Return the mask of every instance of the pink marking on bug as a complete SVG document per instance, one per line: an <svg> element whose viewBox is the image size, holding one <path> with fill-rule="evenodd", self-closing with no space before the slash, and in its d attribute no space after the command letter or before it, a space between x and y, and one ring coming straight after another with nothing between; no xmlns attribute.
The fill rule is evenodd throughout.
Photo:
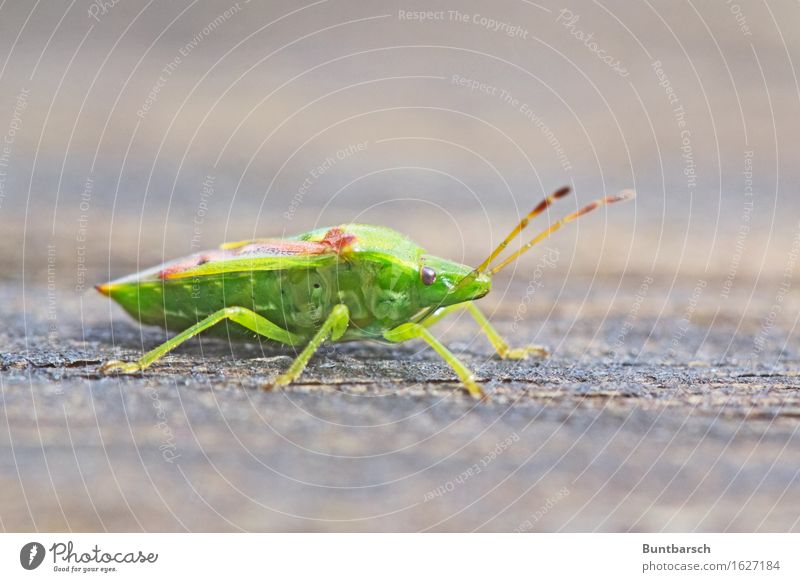
<svg viewBox="0 0 800 582"><path fill-rule="evenodd" d="M160 271L158 276L163 279L197 266L204 264L213 260L217 260L225 257L228 253L221 251L210 251L208 252L192 256L185 260L173 263L167 266Z"/></svg>
<svg viewBox="0 0 800 582"><path fill-rule="evenodd" d="M321 242L327 245L337 253L340 254L345 251L354 244L357 238L354 234L344 232L340 227L334 227L327 232Z"/></svg>

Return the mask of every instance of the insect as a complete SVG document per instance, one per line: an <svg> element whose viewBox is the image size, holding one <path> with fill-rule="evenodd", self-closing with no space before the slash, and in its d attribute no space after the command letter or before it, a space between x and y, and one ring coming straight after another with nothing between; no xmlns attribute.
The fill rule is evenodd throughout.
<svg viewBox="0 0 800 582"><path fill-rule="evenodd" d="M395 343L422 338L450 365L471 396L482 399L486 395L470 370L432 334L429 327L455 310L466 308L486 335L500 358L518 360L533 355L546 358L548 349L535 345L512 349L474 303L490 292L492 276L564 225L601 206L633 198L632 190L601 198L555 222L502 261L491 266L534 217L545 211L554 201L567 195L571 188L565 187L544 198L508 235L480 265L474 268L428 254L421 247L392 229L376 226L353 224L317 229L289 238L252 240L222 244L218 249L197 254L95 287L113 300L142 324L160 326L180 333L133 362L110 361L101 366L101 372L134 373L143 370L187 340L204 331L229 338L247 340L261 338L302 349L286 372L277 376L267 387L284 386L296 380L323 342L370 340Z"/></svg>

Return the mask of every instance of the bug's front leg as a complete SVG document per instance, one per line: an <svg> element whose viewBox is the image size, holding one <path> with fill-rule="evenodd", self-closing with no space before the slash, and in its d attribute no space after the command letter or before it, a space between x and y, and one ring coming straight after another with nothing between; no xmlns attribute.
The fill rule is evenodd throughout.
<svg viewBox="0 0 800 582"><path fill-rule="evenodd" d="M334 342L343 336L349 324L349 311L346 305L339 304L334 306L330 314L320 328L284 374L279 375L271 382L265 385L264 389L270 389L277 386L285 386L297 379L307 365L310 359L327 338Z"/></svg>
<svg viewBox="0 0 800 582"><path fill-rule="evenodd" d="M489 321L480 309L471 301L442 308L438 310L429 318L422 323L426 327L431 326L449 314L459 309L466 309L472 316L492 344L500 358L518 360L526 359L531 355L546 359L550 354L546 347L538 345L531 345L519 348L512 348Z"/></svg>
<svg viewBox="0 0 800 582"><path fill-rule="evenodd" d="M390 342L397 343L419 338L424 340L452 367L472 397L478 399L485 399L486 395L480 385L475 381L473 373L451 352L433 336L425 326L415 323L404 323L384 333L384 338Z"/></svg>

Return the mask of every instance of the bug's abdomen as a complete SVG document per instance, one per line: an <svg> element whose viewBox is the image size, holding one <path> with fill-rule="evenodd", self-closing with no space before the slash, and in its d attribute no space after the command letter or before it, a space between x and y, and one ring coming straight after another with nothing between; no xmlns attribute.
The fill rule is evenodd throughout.
<svg viewBox="0 0 800 582"><path fill-rule="evenodd" d="M140 281L114 287L112 296L122 307L143 324L160 326L175 331L181 331L222 308L236 306L251 309L280 326L305 336L313 332L328 312L324 282L314 270L296 271L256 271L245 273L228 273L220 275L170 280ZM252 339L253 334L235 324L215 326L208 331L209 335L239 339Z"/></svg>
<svg viewBox="0 0 800 582"><path fill-rule="evenodd" d="M409 319L417 309L405 291L402 282L387 287L381 280L387 274L368 265L356 266L342 262L326 268L241 272L199 277L136 282L114 286L112 297L135 318L144 324L161 326L174 331L181 331L222 308L236 306L251 309L279 326L308 339L315 333L336 304L343 303L349 308L351 322L343 340L379 339L383 332ZM255 335L236 324L231 323L210 328L207 334L230 339L255 339Z"/></svg>

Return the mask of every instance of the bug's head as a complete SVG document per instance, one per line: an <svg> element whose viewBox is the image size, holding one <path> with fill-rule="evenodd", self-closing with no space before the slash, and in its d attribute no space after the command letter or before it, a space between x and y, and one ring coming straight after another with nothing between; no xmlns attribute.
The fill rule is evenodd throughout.
<svg viewBox="0 0 800 582"><path fill-rule="evenodd" d="M472 267L427 254L423 258L419 271L419 281L418 286L421 303L427 307L441 307L478 299L486 295L491 290L491 279L487 273L476 273Z"/></svg>

